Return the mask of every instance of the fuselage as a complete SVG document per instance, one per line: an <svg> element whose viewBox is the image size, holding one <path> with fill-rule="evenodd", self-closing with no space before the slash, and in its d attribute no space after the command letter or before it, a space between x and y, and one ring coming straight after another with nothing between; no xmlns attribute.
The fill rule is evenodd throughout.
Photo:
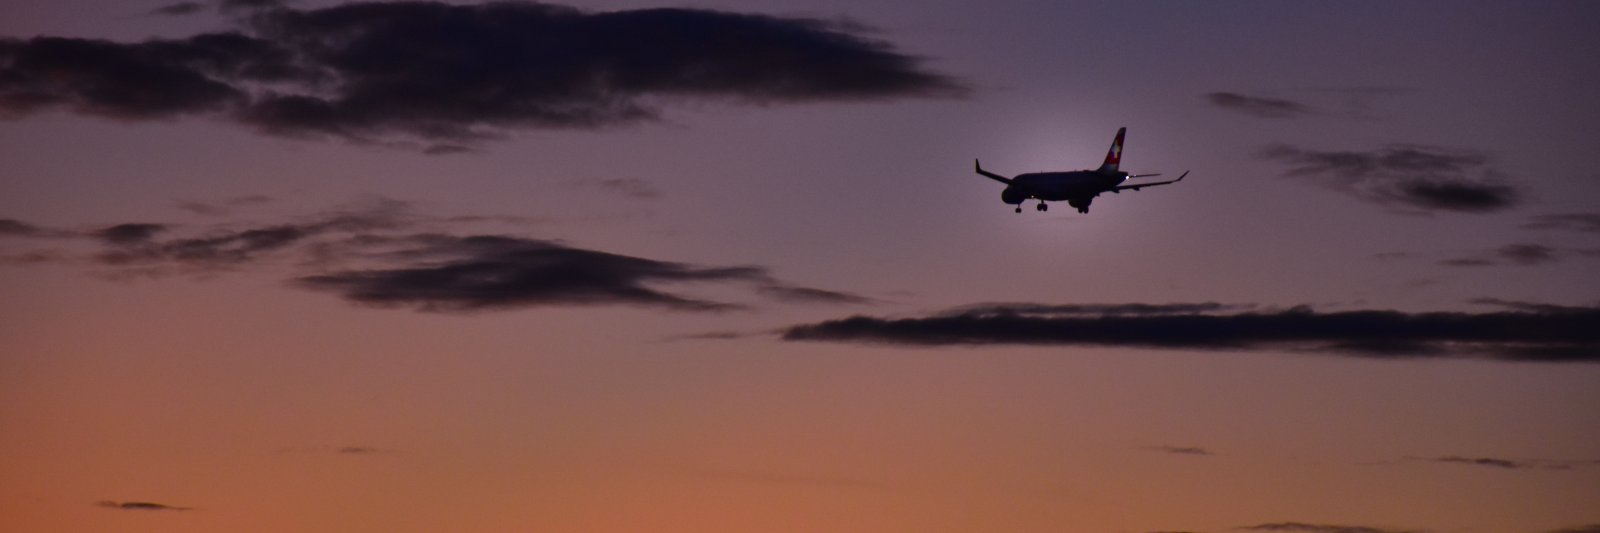
<svg viewBox="0 0 1600 533"><path fill-rule="evenodd" d="M1087 201L1104 192L1111 190L1126 180L1128 175L1126 172L1105 173L1093 170L1028 173L1015 176L1012 180L1012 184L1003 191L1002 200L1009 204L1019 204L1028 199L1035 199L1049 201Z"/></svg>

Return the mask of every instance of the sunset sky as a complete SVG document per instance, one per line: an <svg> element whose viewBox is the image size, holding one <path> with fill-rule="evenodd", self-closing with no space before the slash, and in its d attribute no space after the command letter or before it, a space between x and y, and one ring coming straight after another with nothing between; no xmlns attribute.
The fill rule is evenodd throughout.
<svg viewBox="0 0 1600 533"><path fill-rule="evenodd" d="M1131 2L792 0L714 1L435 2L0 0L0 532L981 532L1600 533L1600 2ZM1189 177L1177 184L1097 198L1090 212L1013 210L971 165L1004 175L1097 167L1118 127L1128 128L1123 170Z"/></svg>

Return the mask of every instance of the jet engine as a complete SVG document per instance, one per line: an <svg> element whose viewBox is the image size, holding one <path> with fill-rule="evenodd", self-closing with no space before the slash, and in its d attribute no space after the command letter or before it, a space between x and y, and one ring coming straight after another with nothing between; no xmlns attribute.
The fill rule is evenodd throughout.
<svg viewBox="0 0 1600 533"><path fill-rule="evenodd" d="M1001 196L1002 201L1007 204L1020 204L1027 199L1027 194L1010 187L1007 187L1002 191Z"/></svg>

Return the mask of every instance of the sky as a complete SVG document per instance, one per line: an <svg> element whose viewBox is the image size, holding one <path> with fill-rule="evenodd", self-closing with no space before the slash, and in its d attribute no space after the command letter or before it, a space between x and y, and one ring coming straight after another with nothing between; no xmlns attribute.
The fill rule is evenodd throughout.
<svg viewBox="0 0 1600 533"><path fill-rule="evenodd" d="M1593 533L1600 528L1600 120L1599 5L1591 2L1035 2L1031 1L441 2L0 0L0 415L0 530L36 532L985 531L1398 533ZM971 164L1002 174L1095 168L1120 127L1128 128L1122 169L1184 182L1096 198L1089 212L1013 210Z"/></svg>

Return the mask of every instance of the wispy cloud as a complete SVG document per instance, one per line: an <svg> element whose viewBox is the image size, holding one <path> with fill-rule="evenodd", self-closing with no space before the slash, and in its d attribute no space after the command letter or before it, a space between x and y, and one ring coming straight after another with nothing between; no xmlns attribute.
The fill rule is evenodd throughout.
<svg viewBox="0 0 1600 533"><path fill-rule="evenodd" d="M781 332L784 340L898 344L911 346L974 345L1074 345L1213 350L1291 350L1381 358L1444 357L1474 357L1513 361L1600 362L1600 307L1548 309L1522 309L1479 313L1453 312L1412 313L1383 310L1321 312L1302 306L1286 310L1253 312L1067 316L1028 313L1026 309L985 308L906 318L859 316L789 327Z"/></svg>
<svg viewBox="0 0 1600 533"><path fill-rule="evenodd" d="M782 301L794 303L850 304L868 304L877 303L877 300L852 293L789 285L780 283L765 283L757 288L758 292L766 296Z"/></svg>
<svg viewBox="0 0 1600 533"><path fill-rule="evenodd" d="M661 193L653 184L645 180L629 178L613 178L594 181L594 186L606 191L628 197L640 199L655 199L661 197Z"/></svg>
<svg viewBox="0 0 1600 533"><path fill-rule="evenodd" d="M1214 92L1203 95L1209 103L1221 109L1262 118L1283 119L1302 117L1316 114L1310 106L1299 102L1287 99L1253 96L1230 92Z"/></svg>
<svg viewBox="0 0 1600 533"><path fill-rule="evenodd" d="M1257 153L1263 159L1285 163L1291 167L1283 175L1293 178L1310 179L1326 187L1370 202L1428 213L1437 212L1487 213L1505 210L1520 203L1523 195L1517 187L1509 184L1501 172L1491 166L1488 156L1475 151L1418 145L1398 144L1367 151L1324 151L1301 148L1285 144L1276 144L1264 148Z"/></svg>
<svg viewBox="0 0 1600 533"><path fill-rule="evenodd" d="M1531 217L1529 221L1520 227L1525 229L1542 230L1562 230L1589 233L1600 233L1600 213L1560 213L1538 215Z"/></svg>
<svg viewBox="0 0 1600 533"><path fill-rule="evenodd" d="M773 333L769 331L761 332L716 331L714 332L709 332L675 335L661 339L665 341L698 340L732 340L761 337L770 337Z"/></svg>
<svg viewBox="0 0 1600 533"><path fill-rule="evenodd" d="M1552 262L1557 260L1557 252L1554 248L1538 244L1527 244L1512 244L1501 247L1497 252L1498 256L1515 264L1524 265L1534 265Z"/></svg>
<svg viewBox="0 0 1600 533"><path fill-rule="evenodd" d="M1239 530L1256 531L1292 532L1311 533L1421 533L1421 530L1380 528L1360 526L1317 524L1297 522L1277 522L1235 528Z"/></svg>
<svg viewBox="0 0 1600 533"><path fill-rule="evenodd" d="M658 120L661 106L689 100L770 105L792 103L963 96L969 91L962 81L923 68L923 59L904 53L851 22L683 8L593 12L566 6L513 0L463 5L427 1L350 3L331 7L299 9L262 1L223 1L222 10L250 9L248 16L230 17L237 27L185 38L125 42L67 37L0 38L0 116L16 117L54 109L121 120L165 119L200 114L221 117L273 135L391 144L422 142L429 153L452 153L470 149L468 144L523 129L608 127ZM199 12L204 5L184 1L155 9L156 14L179 15Z"/></svg>
<svg viewBox="0 0 1600 533"><path fill-rule="evenodd" d="M1160 446L1148 446L1143 448L1147 450L1171 454L1184 455L1207 456L1215 455L1214 453L1202 447L1190 446L1179 446L1164 445Z"/></svg>
<svg viewBox="0 0 1600 533"><path fill-rule="evenodd" d="M1251 305L1225 304L1213 302L1191 303L1163 303L1159 304L1137 303L1046 304L1023 302L996 302L966 305L947 310L942 314L952 316L972 314L983 315L1004 314L1044 316L1105 316L1197 314L1244 310L1256 307Z"/></svg>
<svg viewBox="0 0 1600 533"><path fill-rule="evenodd" d="M1582 312L1590 308L1585 307L1533 302L1518 301L1484 297L1472 299L1469 303L1480 305L1489 305L1508 309L1535 313L1554 314Z"/></svg>
<svg viewBox="0 0 1600 533"><path fill-rule="evenodd" d="M1464 267L1479 267L1504 265L1525 266L1537 266L1557 263L1574 258L1587 258L1600 256L1593 250L1554 247L1533 243L1512 243L1497 248L1439 260L1438 263L1445 266Z"/></svg>
<svg viewBox="0 0 1600 533"><path fill-rule="evenodd" d="M546 306L626 305L683 311L720 311L745 308L747 304L710 300L664 288L689 284L731 286L779 302L839 305L874 303L873 299L851 293L798 285L777 278L765 267L750 265L706 266L647 258L579 247L555 240L494 233L452 233L458 225L503 221L488 217L430 217L413 212L405 202L378 200L289 221L187 227L152 223L124 223L84 232L50 230L15 221L13 233L60 233L79 251L35 250L18 255L0 256L0 264L74 263L95 266L106 278L121 279L183 275L205 278L236 270L276 265L299 271L289 280L292 286L336 295L350 302L370 306L408 308L432 312L478 312Z"/></svg>
<svg viewBox="0 0 1600 533"><path fill-rule="evenodd" d="M0 219L0 238L7 237L36 237L45 234L45 230L36 226L20 221L12 219Z"/></svg>
<svg viewBox="0 0 1600 533"><path fill-rule="evenodd" d="M384 307L407 307L430 312L471 312L545 306L595 305L634 305L685 311L724 311L746 308L743 304L715 301L661 290L659 284L703 283L748 286L760 294L785 302L852 304L872 302L867 298L847 293L793 285L777 280L766 268L757 266L700 266L580 248L549 240L497 235L456 236L435 234L421 234L382 239L370 237L345 244L368 249L365 253L379 257L383 265L375 268L344 269L296 278L293 283L304 288L335 293L354 303Z"/></svg>
<svg viewBox="0 0 1600 533"><path fill-rule="evenodd" d="M175 506L159 503L135 501L120 502L108 500L97 502L97 505L104 508L133 511L188 511L193 508Z"/></svg>
<svg viewBox="0 0 1600 533"><path fill-rule="evenodd" d="M1405 457L1406 461L1474 466L1510 470L1571 470L1586 466L1597 465L1597 461L1554 460L1548 459L1511 459L1488 457L1471 457L1451 455L1432 457Z"/></svg>
<svg viewBox="0 0 1600 533"><path fill-rule="evenodd" d="M164 5L151 10L148 14L170 16L186 16L212 10L223 13L230 13L238 11L258 10L279 7L289 3L285 0L219 0L211 2L183 1Z"/></svg>
<svg viewBox="0 0 1600 533"><path fill-rule="evenodd" d="M846 477L839 477L769 472L750 470L705 470L695 474L712 479L743 483L779 485L792 485L820 487L834 489L883 490L889 489L885 484Z"/></svg>
<svg viewBox="0 0 1600 533"><path fill-rule="evenodd" d="M153 275L209 273L249 265L306 243L318 237L403 228L414 224L404 203L384 200L321 214L304 221L270 223L240 228L228 226L203 230L197 235L175 236L163 239L156 237L172 233L172 227L164 224L136 223L121 224L91 233L107 247L92 257L95 263L116 269L115 274Z"/></svg>
<svg viewBox="0 0 1600 533"><path fill-rule="evenodd" d="M153 9L148 13L152 15L177 16L181 16L195 14L207 10L208 6L204 3L199 2L185 1L164 5Z"/></svg>
<svg viewBox="0 0 1600 533"><path fill-rule="evenodd" d="M759 267L703 267L577 248L550 241L514 237L485 235L469 236L419 235L390 241L399 247L385 254L405 258L401 266L345 270L296 278L295 285L314 290L333 292L350 301L367 305L412 307L422 311L463 312L551 305L628 304L697 311L731 310L741 306L669 293L650 286L654 283L764 281L770 277Z"/></svg>
<svg viewBox="0 0 1600 533"><path fill-rule="evenodd" d="M371 446L359 445L346 445L344 446L309 446L282 448L276 451L281 453L327 454L357 456L391 453L391 450Z"/></svg>
<svg viewBox="0 0 1600 533"><path fill-rule="evenodd" d="M232 198L213 203L192 201L181 202L177 204L178 208L191 213L206 216L224 216L232 214L238 209L266 204L274 201L271 197L260 195L251 195Z"/></svg>
<svg viewBox="0 0 1600 533"><path fill-rule="evenodd" d="M1547 531L1546 533L1600 533L1600 524L1592 524L1590 525Z"/></svg>
<svg viewBox="0 0 1600 533"><path fill-rule="evenodd" d="M1529 468L1528 464L1512 460L1482 457L1474 458L1455 456L1443 456L1428 459L1424 459L1431 462L1461 464L1492 467L1507 469L1518 469Z"/></svg>

